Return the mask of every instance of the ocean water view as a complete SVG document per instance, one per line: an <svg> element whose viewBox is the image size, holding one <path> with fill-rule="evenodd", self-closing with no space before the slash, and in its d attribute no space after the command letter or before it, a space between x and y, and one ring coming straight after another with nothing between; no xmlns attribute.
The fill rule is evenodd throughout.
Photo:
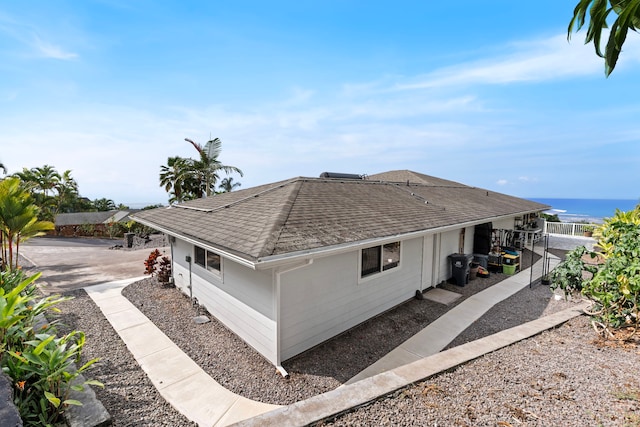
<svg viewBox="0 0 640 427"><path fill-rule="evenodd" d="M602 223L604 218L613 216L617 208L623 211L633 210L640 201L637 199L593 199L549 198L528 198L530 200L549 205L553 208L546 213L553 214L557 214L559 218L562 222L583 222Z"/></svg>

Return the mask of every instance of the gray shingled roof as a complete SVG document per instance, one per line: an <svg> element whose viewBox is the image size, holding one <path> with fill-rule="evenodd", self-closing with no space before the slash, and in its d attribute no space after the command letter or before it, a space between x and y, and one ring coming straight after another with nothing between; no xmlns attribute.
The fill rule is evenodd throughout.
<svg viewBox="0 0 640 427"><path fill-rule="evenodd" d="M56 215L55 222L55 226L83 225L84 224L105 224L111 222L124 222L129 220L129 216L139 210L117 210L94 212L60 213Z"/></svg>
<svg viewBox="0 0 640 427"><path fill-rule="evenodd" d="M482 223L498 217L549 209L546 205L417 173L410 185L405 178L415 172L395 170L390 176L401 178L396 182L372 180L385 174L374 175L367 180L346 180L302 177L200 199L169 207L138 212L133 217L143 223L174 235L196 240L252 261L270 256L315 249L372 239L389 237L471 222Z"/></svg>

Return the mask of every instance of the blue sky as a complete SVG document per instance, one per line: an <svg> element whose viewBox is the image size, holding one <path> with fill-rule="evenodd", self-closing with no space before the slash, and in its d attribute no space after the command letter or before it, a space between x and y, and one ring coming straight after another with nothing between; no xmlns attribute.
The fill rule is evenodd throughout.
<svg viewBox="0 0 640 427"><path fill-rule="evenodd" d="M395 169L408 169L522 197L640 198L640 101L640 34L631 33L613 76L605 79L603 63L584 42L584 30L567 42L566 29L577 0L513 1L294 1L185 2L104 0L3 2L0 7L0 160L11 172L49 164L61 171L71 169L84 197L113 199L117 203L164 202L168 196L159 186L159 168L171 156L196 157L185 136L203 144L212 136L223 140L221 162L242 168L245 177L233 176L243 188L298 176L317 176L324 171L370 174Z"/></svg>

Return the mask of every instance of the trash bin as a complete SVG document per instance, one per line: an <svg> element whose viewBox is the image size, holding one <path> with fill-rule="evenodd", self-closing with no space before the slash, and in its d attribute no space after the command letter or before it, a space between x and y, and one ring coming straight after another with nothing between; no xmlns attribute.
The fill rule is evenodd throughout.
<svg viewBox="0 0 640 427"><path fill-rule="evenodd" d="M469 279L470 268L473 257L473 255L461 254L453 254L449 255L450 263L451 261L452 276L457 286L464 286L468 283Z"/></svg>

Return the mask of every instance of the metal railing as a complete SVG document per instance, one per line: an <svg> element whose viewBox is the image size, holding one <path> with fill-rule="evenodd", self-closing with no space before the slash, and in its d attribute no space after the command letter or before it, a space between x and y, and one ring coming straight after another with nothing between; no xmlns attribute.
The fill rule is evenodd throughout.
<svg viewBox="0 0 640 427"><path fill-rule="evenodd" d="M565 235L572 236L584 236L586 231L592 230L600 224L574 223L554 222L550 222L546 221L544 233Z"/></svg>

